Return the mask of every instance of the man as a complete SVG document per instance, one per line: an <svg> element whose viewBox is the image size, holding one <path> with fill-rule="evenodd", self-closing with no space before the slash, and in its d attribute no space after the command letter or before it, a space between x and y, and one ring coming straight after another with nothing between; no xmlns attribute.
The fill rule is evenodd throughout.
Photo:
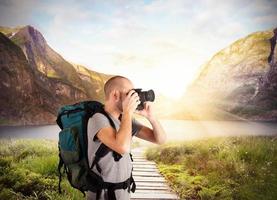
<svg viewBox="0 0 277 200"><path fill-rule="evenodd" d="M124 181L130 177L132 168L131 160L129 154L131 145L132 135L145 140L158 144L163 144L167 138L161 125L154 114L152 105L149 101L144 104L144 109L140 111L135 111L140 102L138 94L133 90L134 86L130 80L121 76L115 76L108 80L104 86L105 98L105 104L104 109L111 118L116 126L116 130L114 130L109 122L107 117L100 113L97 113L89 119L88 126L88 146L89 164L91 165L93 159L92 154L93 156L102 142L112 150L122 155L120 161L115 161L113 157L113 152L110 152L99 161L99 165L101 169L101 176L105 182L109 182L116 183ZM127 189L119 189L114 191L117 200L126 200L130 199L130 194ZM152 126L152 129L149 128L141 124L132 117L134 113L140 114L148 119ZM90 200L96 199L96 193L89 191L86 198ZM108 192L105 188L100 195L100 199L108 199ZM99 174L99 173L95 167L91 170Z"/></svg>

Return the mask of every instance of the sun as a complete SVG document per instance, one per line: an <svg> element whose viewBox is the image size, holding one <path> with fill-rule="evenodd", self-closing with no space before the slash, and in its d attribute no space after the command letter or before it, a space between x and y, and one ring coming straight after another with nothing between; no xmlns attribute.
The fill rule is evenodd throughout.
<svg viewBox="0 0 277 200"><path fill-rule="evenodd" d="M182 73L178 73L178 71L173 71L166 69L162 70L161 69L157 70L146 70L142 72L136 71L136 73L132 73L125 76L129 77L133 82L135 87L137 88L141 88L145 90L153 89L156 94L160 94L164 96L174 100L178 100L185 94L186 88L190 82L191 78L188 76L191 74L186 75Z"/></svg>

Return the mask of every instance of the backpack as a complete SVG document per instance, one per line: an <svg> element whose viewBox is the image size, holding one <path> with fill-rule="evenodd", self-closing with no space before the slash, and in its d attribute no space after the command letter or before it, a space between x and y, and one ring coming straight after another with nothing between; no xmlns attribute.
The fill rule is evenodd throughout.
<svg viewBox="0 0 277 200"><path fill-rule="evenodd" d="M60 186L62 175L61 170L63 166L71 186L81 191L85 195L84 191L91 191L96 193L97 199L99 199L103 189L107 189L109 200L114 200L116 199L114 190L119 189L128 189L128 192L135 192L136 186L132 175L126 180L122 182L116 183L104 182L102 177L91 170L95 165L99 173L101 174L101 169L98 164L99 160L109 152L113 151L113 157L115 161L119 161L121 159L121 155L114 151L102 143L94 155L89 156L96 156L90 167L89 164L87 151L88 147L87 124L90 117L91 117L96 113L102 113L107 117L112 127L115 129L115 125L109 115L104 111L104 105L96 101L85 101L70 105L65 105L59 109L57 119L56 121L60 128L58 145L59 153L59 162L58 166L59 178L59 193L61 193L61 186Z"/></svg>

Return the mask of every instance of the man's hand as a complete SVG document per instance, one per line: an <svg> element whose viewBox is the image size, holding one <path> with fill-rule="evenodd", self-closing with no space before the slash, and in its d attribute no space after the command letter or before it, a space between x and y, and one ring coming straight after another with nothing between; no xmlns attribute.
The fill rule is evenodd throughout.
<svg viewBox="0 0 277 200"><path fill-rule="evenodd" d="M136 136L140 138L157 144L161 144L165 143L166 139L166 135L164 130L160 123L154 114L153 108L153 104L151 102L148 102L144 103L144 109L140 111L136 111L135 113L136 113L147 118L151 124L152 125L152 129L148 127L144 126L143 126L137 134Z"/></svg>
<svg viewBox="0 0 277 200"><path fill-rule="evenodd" d="M144 105L144 109L142 110L136 110L135 113L145 117L149 120L153 119L154 117L154 113L153 104L150 102L145 102Z"/></svg>
<svg viewBox="0 0 277 200"><path fill-rule="evenodd" d="M122 102L123 114L125 113L128 114L132 115L135 111L137 107L140 103L139 97L137 93L133 90L131 90L127 95Z"/></svg>

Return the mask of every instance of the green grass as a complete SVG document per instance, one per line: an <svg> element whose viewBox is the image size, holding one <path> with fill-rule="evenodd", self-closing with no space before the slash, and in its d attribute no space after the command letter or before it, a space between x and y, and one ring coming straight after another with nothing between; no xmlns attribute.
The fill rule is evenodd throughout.
<svg viewBox="0 0 277 200"><path fill-rule="evenodd" d="M272 200L277 199L277 138L263 137L234 137L230 138L216 138L201 140L168 144L148 149L146 153L147 158L158 163L158 168L168 181L171 186L179 195L181 199L222 200L234 199L253 200Z"/></svg>
<svg viewBox="0 0 277 200"><path fill-rule="evenodd" d="M146 155L148 159L153 160L158 163L159 169L169 182L171 186L179 195L183 199L210 199L219 200L230 199L243 199L248 200L262 199L264 200L277 199L277 190L275 189L277 185L277 139L266 137L240 137L235 138L215 138L211 139L186 142L172 143L148 149ZM58 162L57 143L49 140L34 140L23 139L19 140L0 140L0 199L51 199L55 200L70 199L84 199L82 193L72 188L64 176L62 183L63 193L60 195L57 190L58 182L57 166Z"/></svg>
<svg viewBox="0 0 277 200"><path fill-rule="evenodd" d="M51 199L55 200L68 199L84 199L82 193L72 188L69 184L64 175L62 185L63 194L62 192L61 196L58 192L58 174L57 170L58 160L58 156L57 143L49 140L33 140L24 139L20 140L0 140L0 199L7 199L11 200L16 199Z"/></svg>

